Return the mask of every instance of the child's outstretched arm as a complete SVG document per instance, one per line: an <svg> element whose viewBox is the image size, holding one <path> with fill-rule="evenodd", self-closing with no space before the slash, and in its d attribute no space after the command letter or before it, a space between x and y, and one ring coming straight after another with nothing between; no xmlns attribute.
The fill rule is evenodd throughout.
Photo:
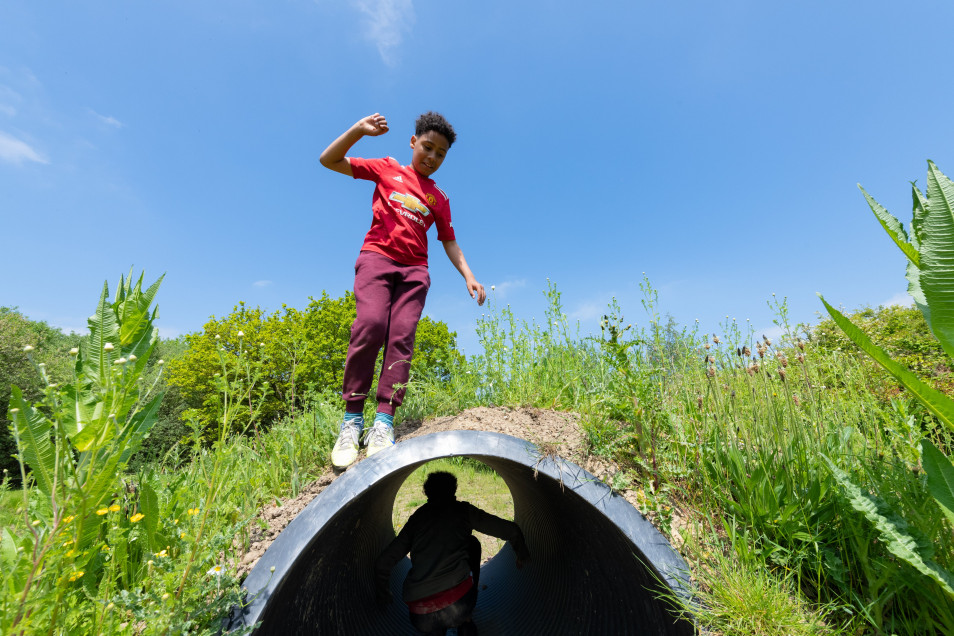
<svg viewBox="0 0 954 636"><path fill-rule="evenodd" d="M385 117L376 113L358 121L328 146L322 153L320 157L320 164L332 170L353 177L353 174L350 163L346 155L349 149L363 136L376 136L384 134L389 130Z"/></svg>
<svg viewBox="0 0 954 636"><path fill-rule="evenodd" d="M484 287L476 280L467 263L463 253L456 240L443 242L444 249L449 259L464 278L467 289L469 294L478 301L478 305L482 305L486 298L486 293Z"/></svg>

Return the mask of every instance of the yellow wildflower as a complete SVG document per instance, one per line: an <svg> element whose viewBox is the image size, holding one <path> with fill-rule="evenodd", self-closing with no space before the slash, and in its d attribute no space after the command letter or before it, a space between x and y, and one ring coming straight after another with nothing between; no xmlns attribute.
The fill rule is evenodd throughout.
<svg viewBox="0 0 954 636"><path fill-rule="evenodd" d="M116 512L120 510L120 506L118 504L114 504L109 507L109 511L114 512Z"/></svg>
<svg viewBox="0 0 954 636"><path fill-rule="evenodd" d="M100 516L107 514L109 512L108 508L102 508L98 510L97 509L96 514Z"/></svg>
<svg viewBox="0 0 954 636"><path fill-rule="evenodd" d="M69 580L71 582L75 581L80 578L84 575L84 571L77 571L75 572L74 572L70 575Z"/></svg>
<svg viewBox="0 0 954 636"><path fill-rule="evenodd" d="M74 520L75 516L71 515L69 516L68 516L63 520L64 524L68 524L72 522Z"/></svg>
<svg viewBox="0 0 954 636"><path fill-rule="evenodd" d="M195 515L199 514L199 509L197 506L196 508L192 508L188 510L188 514L191 515Z"/></svg>
<svg viewBox="0 0 954 636"><path fill-rule="evenodd" d="M144 518L144 514L140 513L135 513L130 519L131 523L136 523Z"/></svg>

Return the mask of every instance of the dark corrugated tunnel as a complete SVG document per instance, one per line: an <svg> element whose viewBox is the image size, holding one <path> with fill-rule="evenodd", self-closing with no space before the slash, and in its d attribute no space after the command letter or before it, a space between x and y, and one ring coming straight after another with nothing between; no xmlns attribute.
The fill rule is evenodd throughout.
<svg viewBox="0 0 954 636"><path fill-rule="evenodd" d="M491 467L505 482L513 498L515 519L524 531L533 560L518 571L509 544L481 568L481 586L474 618L482 636L501 634L615 634L684 635L695 633L691 623L677 619L655 592L661 581L682 598L689 596L686 564L663 537L636 509L583 469L558 457L543 456L534 444L510 436L480 431L449 431L412 438L355 465L321 492L274 541L244 582L250 604L231 618L231 627L261 623L255 634L414 634L399 591L410 560L393 569L391 583L395 601L382 610L373 601L373 561L393 537L392 510L397 491L414 469L436 458L469 456Z"/></svg>

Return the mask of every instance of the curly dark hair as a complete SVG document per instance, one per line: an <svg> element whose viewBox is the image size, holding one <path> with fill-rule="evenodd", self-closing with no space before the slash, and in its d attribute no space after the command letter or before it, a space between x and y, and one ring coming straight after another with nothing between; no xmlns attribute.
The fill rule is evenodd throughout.
<svg viewBox="0 0 954 636"><path fill-rule="evenodd" d="M452 500L456 497L457 484L457 480L455 476L449 472L437 471L429 474L424 484L423 489L428 501L433 502L443 502Z"/></svg>
<svg viewBox="0 0 954 636"><path fill-rule="evenodd" d="M452 146L456 139L456 134L450 123L439 113L432 111L428 111L417 118L415 128L415 135L419 137L425 133L431 131L437 132L445 137L448 142L448 147Z"/></svg>

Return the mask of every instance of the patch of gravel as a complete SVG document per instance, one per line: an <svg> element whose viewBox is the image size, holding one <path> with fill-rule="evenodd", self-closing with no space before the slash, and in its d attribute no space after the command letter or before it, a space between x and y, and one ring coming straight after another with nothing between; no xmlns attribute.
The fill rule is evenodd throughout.
<svg viewBox="0 0 954 636"><path fill-rule="evenodd" d="M610 483L619 469L614 463L590 454L586 434L581 430L579 414L532 408L477 407L453 416L445 416L418 421L412 420L403 422L395 428L395 442L432 433L454 430L475 430L499 433L527 440L537 445L546 454L554 454L579 465L606 483ZM239 579L243 580L277 535L337 476L329 465L317 480L306 486L298 496L265 506L261 511L252 531L250 548L235 565ZM636 491L628 489L619 493L639 510ZM681 524L673 523L674 528Z"/></svg>

